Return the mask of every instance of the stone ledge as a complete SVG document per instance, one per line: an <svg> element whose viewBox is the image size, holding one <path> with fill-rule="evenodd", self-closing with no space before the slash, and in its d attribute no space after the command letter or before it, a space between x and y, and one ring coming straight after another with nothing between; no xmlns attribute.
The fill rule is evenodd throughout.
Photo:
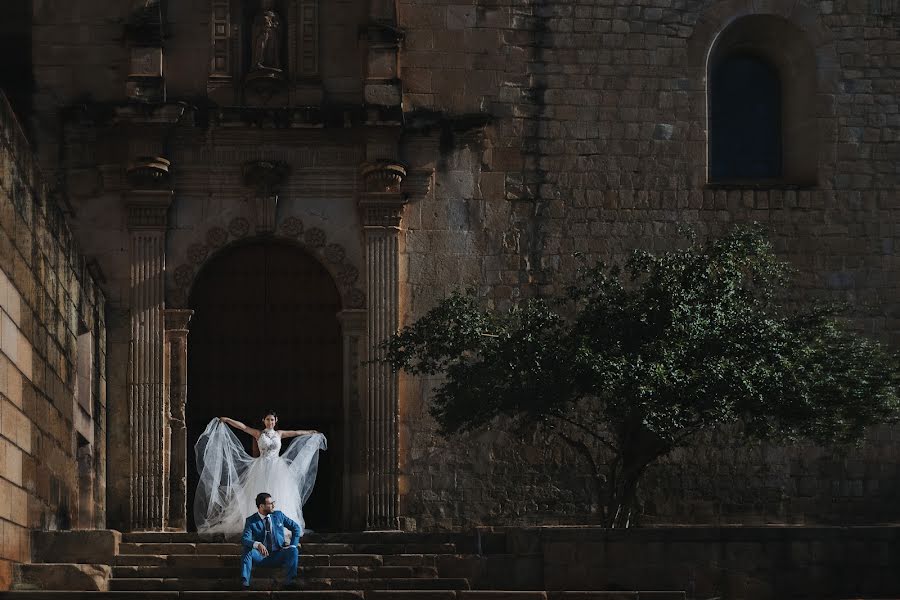
<svg viewBox="0 0 900 600"><path fill-rule="evenodd" d="M67 563L100 564L113 565L119 550L121 535L117 530L77 530L75 531L35 531L32 535L33 562L38 563Z"/></svg>
<svg viewBox="0 0 900 600"><path fill-rule="evenodd" d="M109 581L112 571L111 566L98 564L47 563L43 564L20 564L15 566L13 589L48 590L91 591L106 592L109 588Z"/></svg>

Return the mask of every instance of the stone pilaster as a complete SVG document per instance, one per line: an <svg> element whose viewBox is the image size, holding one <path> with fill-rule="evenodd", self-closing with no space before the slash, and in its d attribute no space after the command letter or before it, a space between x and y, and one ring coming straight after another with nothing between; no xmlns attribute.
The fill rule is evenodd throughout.
<svg viewBox="0 0 900 600"><path fill-rule="evenodd" d="M362 379L363 371L361 367L366 359L366 347L367 311L363 309L346 309L337 314L342 329L343 367L343 439L343 454L344 458L342 487L341 526L346 530L357 530L366 527L366 522L363 517L366 513L367 501L367 463L359 459L362 454L362 440L366 439L365 405L363 404L361 391L366 384Z"/></svg>
<svg viewBox="0 0 900 600"><path fill-rule="evenodd" d="M367 336L369 344L369 361L367 370L365 413L368 492L366 511L366 527L370 529L395 529L399 527L399 404L397 375L383 359L385 351L379 347L380 343L396 331L399 323L399 228L405 202L398 188L407 171L401 165L385 161L364 164L362 171L366 191L362 193L359 201L365 237L367 296L369 303L367 318Z"/></svg>
<svg viewBox="0 0 900 600"><path fill-rule="evenodd" d="M132 190L125 193L130 237L130 271L131 275L130 314L131 337L127 379L129 405L130 473L130 530L160 530L164 528L168 511L168 466L165 430L167 425L163 373L163 322L165 247L167 212L173 196L172 189L166 189L168 181L168 161L158 158L138 160L128 172Z"/></svg>
<svg viewBox="0 0 900 600"><path fill-rule="evenodd" d="M169 481L169 499L167 528L186 531L187 519L187 438L185 414L187 394L187 346L188 322L193 314L193 310L175 309L168 309L164 311L165 334L164 379L166 387L163 397L167 400L168 410Z"/></svg>

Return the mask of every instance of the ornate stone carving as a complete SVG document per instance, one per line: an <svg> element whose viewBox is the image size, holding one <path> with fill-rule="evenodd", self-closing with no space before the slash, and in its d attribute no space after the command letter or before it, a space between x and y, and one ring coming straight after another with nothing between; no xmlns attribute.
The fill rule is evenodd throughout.
<svg viewBox="0 0 900 600"><path fill-rule="evenodd" d="M285 236L294 238L298 237L303 231L303 223L299 218L291 216L284 220L281 226L281 230Z"/></svg>
<svg viewBox="0 0 900 600"><path fill-rule="evenodd" d="M220 227L213 227L207 232L206 237L207 244L212 248L217 249L222 247L226 243L228 236L228 232L224 229Z"/></svg>
<svg viewBox="0 0 900 600"><path fill-rule="evenodd" d="M230 0L211 0L211 17L210 21L212 45L210 72L210 78L230 79L232 66L231 17Z"/></svg>
<svg viewBox="0 0 900 600"><path fill-rule="evenodd" d="M280 188L290 172L290 168L288 164L282 161L250 161L243 166L243 177L245 185L253 188L255 194L252 200L256 217L256 231L262 233L272 233L275 228L278 195Z"/></svg>
<svg viewBox="0 0 900 600"><path fill-rule="evenodd" d="M271 1L264 1L260 11L254 19L252 31L252 62L251 67L252 71L260 70L281 72L281 18L272 8Z"/></svg>
<svg viewBox="0 0 900 600"><path fill-rule="evenodd" d="M406 168L402 165L398 163L384 160L368 163L364 163L360 170L365 183L365 191L371 193L399 193L401 184L406 176Z"/></svg>
<svg viewBox="0 0 900 600"><path fill-rule="evenodd" d="M157 230L162 231L166 229L168 209L171 204L174 193L171 189L166 189L162 182L153 185L160 185L159 189L148 188L149 184L145 177L155 178L155 176L145 174L139 176L135 170L132 184L146 185L124 193L125 204L127 209L127 222L129 230ZM152 167L141 166L136 169L152 171Z"/></svg>
<svg viewBox="0 0 900 600"><path fill-rule="evenodd" d="M171 185L169 169L171 165L170 160L157 156L155 157L141 157L132 162L127 169L126 176L131 188L137 190L148 190L171 189Z"/></svg>
<svg viewBox="0 0 900 600"><path fill-rule="evenodd" d="M190 285L193 277L193 270L189 265L183 264L174 269L174 280L177 286L185 288Z"/></svg>
<svg viewBox="0 0 900 600"><path fill-rule="evenodd" d="M317 77L319 73L319 23L318 0L299 0L298 7L299 15L299 23L297 37L297 73L300 77L309 79Z"/></svg>
<svg viewBox="0 0 900 600"><path fill-rule="evenodd" d="M281 53L282 43L282 18L273 8L271 0L263 0L259 10L252 23L250 40L251 63L244 79L245 91L251 95L246 99L252 103L261 102L267 105L273 94L282 90L287 82L282 65Z"/></svg>
<svg viewBox="0 0 900 600"><path fill-rule="evenodd" d="M398 228L400 225L405 204L401 202L393 202L385 203L369 200L360 200L360 207L362 215L363 224L368 227L385 227Z"/></svg>
<svg viewBox="0 0 900 600"><path fill-rule="evenodd" d="M191 263L197 265L201 264L205 260L208 255L208 249L204 244L194 243L189 246L187 250L188 258Z"/></svg>
<svg viewBox="0 0 900 600"><path fill-rule="evenodd" d="M318 228L313 228L306 231L304 236L304 240L307 245L313 248L319 248L325 245L327 237L324 231Z"/></svg>
<svg viewBox="0 0 900 600"><path fill-rule="evenodd" d="M361 290L357 288L351 288L347 294L347 302L348 308L361 308L365 306L365 293Z"/></svg>
<svg viewBox="0 0 900 600"><path fill-rule="evenodd" d="M350 264L342 263L337 270L337 278L340 283L346 286L352 286L357 281L359 273L357 268Z"/></svg>
<svg viewBox="0 0 900 600"><path fill-rule="evenodd" d="M249 231L250 225L248 220L242 217L235 217L229 224L228 229L231 235L236 238L241 238L247 235Z"/></svg>
<svg viewBox="0 0 900 600"><path fill-rule="evenodd" d="M153 204L133 203L129 205L128 216L128 227L130 230L139 229L165 229L167 222L168 203L162 204Z"/></svg>
<svg viewBox="0 0 900 600"><path fill-rule="evenodd" d="M332 264L338 264L343 261L345 254L344 248L338 244L328 244L324 249L324 257L326 261Z"/></svg>
<svg viewBox="0 0 900 600"><path fill-rule="evenodd" d="M245 185L254 189L258 195L264 195L277 194L290 173L290 166L286 163L282 161L269 161L261 160L259 161L251 161L244 164L242 168L243 181Z"/></svg>
<svg viewBox="0 0 900 600"><path fill-rule="evenodd" d="M400 226L402 214L405 204L405 199L400 191L400 187L406 175L406 168L398 163L386 160L364 163L360 169L365 191L360 197L359 204L363 224L368 227L383 227L396 228Z"/></svg>
<svg viewBox="0 0 900 600"><path fill-rule="evenodd" d="M311 254L316 257L332 276L341 294L343 307L348 308L363 308L366 304L366 294L361 290L354 287L359 277L359 268L346 262L347 253L345 248L339 244L328 242L326 232L319 228L312 228L304 232L302 220L293 216L285 219L275 234L275 238L298 242ZM231 243L246 238L251 235L249 222L244 217L235 217L229 224L227 230L219 226L212 227L204 234L207 244L197 243L190 245L187 250L186 261L174 268L172 272L172 281L174 285L167 290L167 299L170 307L186 307L191 286L203 263L217 252L225 248Z"/></svg>

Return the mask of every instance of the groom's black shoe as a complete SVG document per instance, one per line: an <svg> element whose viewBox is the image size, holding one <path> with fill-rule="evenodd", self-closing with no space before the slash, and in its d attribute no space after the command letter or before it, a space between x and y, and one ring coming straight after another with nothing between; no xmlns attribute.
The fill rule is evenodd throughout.
<svg viewBox="0 0 900 600"><path fill-rule="evenodd" d="M245 591L246 591L250 589L250 584L247 580L241 579L241 589Z"/></svg>
<svg viewBox="0 0 900 600"><path fill-rule="evenodd" d="M308 589L303 584L295 579L289 582L285 582L281 585L281 589L287 591L298 591Z"/></svg>

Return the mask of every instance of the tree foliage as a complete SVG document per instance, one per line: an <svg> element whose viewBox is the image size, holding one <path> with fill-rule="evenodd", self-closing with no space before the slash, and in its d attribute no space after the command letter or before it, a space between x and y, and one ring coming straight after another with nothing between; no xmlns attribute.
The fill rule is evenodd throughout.
<svg viewBox="0 0 900 600"><path fill-rule="evenodd" d="M386 355L393 367L413 374L446 375L429 400L429 409L445 435L479 429L501 416L514 417L522 426L547 428L591 463L597 482L607 490L605 520L608 526L628 526L632 521L638 483L650 464L688 442L697 432L739 422L745 435L760 439L806 437L824 445L858 440L868 425L894 420L898 412L897 357L878 344L848 330L838 321L839 311L831 306L796 307L786 301L790 270L775 255L761 226L737 227L723 237L704 243L692 239L686 248L657 254L635 250L621 268L600 263L585 267L567 293L555 299L529 299L508 311L484 310L472 293L452 293L420 319L385 342Z"/></svg>

